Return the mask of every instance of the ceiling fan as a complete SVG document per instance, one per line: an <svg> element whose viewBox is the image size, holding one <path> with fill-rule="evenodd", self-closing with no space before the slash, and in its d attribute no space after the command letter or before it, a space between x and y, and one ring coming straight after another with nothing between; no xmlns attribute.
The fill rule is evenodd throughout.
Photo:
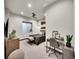
<svg viewBox="0 0 79 59"><path fill-rule="evenodd" d="M38 20L42 20L41 19L45 20L45 16L39 19L37 18L35 13L33 11L32 16L32 17Z"/></svg>
<svg viewBox="0 0 79 59"><path fill-rule="evenodd" d="M36 16L36 15L33 11L32 16L34 19Z"/></svg>
<svg viewBox="0 0 79 59"><path fill-rule="evenodd" d="M36 20L37 20L38 23L39 19L37 18L35 13L33 11L32 13L32 18Z"/></svg>

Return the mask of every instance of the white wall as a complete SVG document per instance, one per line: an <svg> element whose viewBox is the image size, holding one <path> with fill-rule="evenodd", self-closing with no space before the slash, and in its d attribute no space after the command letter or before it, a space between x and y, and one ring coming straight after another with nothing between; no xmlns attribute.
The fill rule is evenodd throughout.
<svg viewBox="0 0 79 59"><path fill-rule="evenodd" d="M13 29L16 30L16 36L22 38L30 36L28 35L31 34L36 34L40 32L40 31L38 27L39 26L37 22L38 21L25 19L22 17L11 14L9 14L9 24L8 33L11 33ZM33 32L32 33L23 33L22 30L22 21L31 22L32 22L33 28L32 26Z"/></svg>
<svg viewBox="0 0 79 59"><path fill-rule="evenodd" d="M64 37L68 34L72 34L71 35L73 34L74 36L74 5L72 0L70 0L64 1L66 0L62 1L56 3L51 6L53 7L51 7L47 10L45 14L46 18L46 38L48 38L52 37L52 31L54 30L58 30L60 33L62 37ZM74 39L73 37L72 44L74 47ZM66 42L66 37L65 40Z"/></svg>
<svg viewBox="0 0 79 59"><path fill-rule="evenodd" d="M7 10L6 9L5 14L4 18L5 18L4 22L6 25L7 19L8 21L8 16L9 14Z"/></svg>

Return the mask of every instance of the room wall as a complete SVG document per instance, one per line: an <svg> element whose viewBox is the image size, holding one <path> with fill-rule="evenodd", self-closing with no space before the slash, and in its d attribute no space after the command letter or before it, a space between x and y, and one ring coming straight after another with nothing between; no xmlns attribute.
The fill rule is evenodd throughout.
<svg viewBox="0 0 79 59"><path fill-rule="evenodd" d="M63 38L64 36L65 43L66 41L66 35L70 34L71 36L73 34L74 36L74 5L73 0L60 0L60 1L56 3L49 7L49 8L46 12L45 14L46 18L46 38L48 38L52 37L52 31L55 30L59 31L60 34ZM74 45L74 40L75 40L73 36L72 45L73 47Z"/></svg>
<svg viewBox="0 0 79 59"><path fill-rule="evenodd" d="M7 10L5 8L6 12L5 10L5 14L4 19L5 17L4 22L6 24L8 17L9 14Z"/></svg>
<svg viewBox="0 0 79 59"><path fill-rule="evenodd" d="M38 34L40 31L38 27L39 27L38 22L34 20L30 19L27 19L26 17L26 19L22 17L14 15L15 14L9 14L9 23L8 34L8 36L10 32L11 33L13 29L16 30L16 36L20 38L28 37L30 34ZM32 24L33 26L32 25L33 32L29 33L23 33L22 30L22 21L31 22L32 22Z"/></svg>

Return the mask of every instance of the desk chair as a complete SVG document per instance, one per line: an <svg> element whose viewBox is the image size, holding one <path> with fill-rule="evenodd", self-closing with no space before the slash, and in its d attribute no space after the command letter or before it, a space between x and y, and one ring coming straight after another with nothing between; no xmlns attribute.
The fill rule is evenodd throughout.
<svg viewBox="0 0 79 59"><path fill-rule="evenodd" d="M51 51L55 51L53 53L49 53L48 57L49 56L52 54L55 54L56 57L58 58L58 57L56 53L57 52L56 49L57 47L58 49L59 45L57 41L53 38L50 38L49 43L50 43Z"/></svg>

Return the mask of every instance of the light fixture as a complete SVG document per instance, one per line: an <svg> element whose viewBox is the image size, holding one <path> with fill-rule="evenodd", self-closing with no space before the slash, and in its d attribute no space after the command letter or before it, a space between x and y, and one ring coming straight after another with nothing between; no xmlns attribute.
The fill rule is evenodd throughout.
<svg viewBox="0 0 79 59"><path fill-rule="evenodd" d="M32 7L33 6L29 3L28 2L28 7Z"/></svg>
<svg viewBox="0 0 79 59"><path fill-rule="evenodd" d="M25 12L21 11L21 15L24 15L24 13Z"/></svg>

